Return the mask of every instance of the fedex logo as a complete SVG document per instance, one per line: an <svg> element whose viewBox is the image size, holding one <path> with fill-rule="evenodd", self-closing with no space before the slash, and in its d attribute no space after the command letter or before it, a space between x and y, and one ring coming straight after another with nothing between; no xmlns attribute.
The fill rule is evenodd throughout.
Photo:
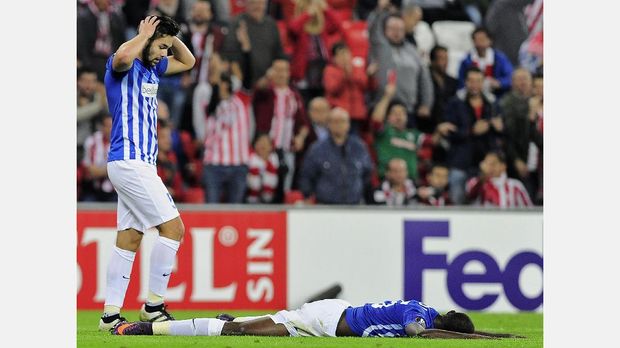
<svg viewBox="0 0 620 348"><path fill-rule="evenodd" d="M506 260L500 260L489 252L478 248L464 249L461 245L458 252L450 254L450 262L448 256L448 252L428 251L424 248L424 241L450 241L450 229L448 221L404 221L405 256L404 275L405 275L404 292L405 298L425 299L423 292L424 287L423 274L425 270L440 270L445 271L445 281L443 287L447 289L450 299L456 304L466 310L483 310L493 305L502 294L497 291L488 291L481 295L475 296L468 295L463 288L467 286L485 284L492 284L499 285L503 290L503 294L509 303L517 309L525 311L538 309L542 304L543 297L542 284L539 293L533 296L522 291L519 280L525 267L532 266L539 268L541 273L543 268L543 258L539 253L528 249L514 250ZM482 266L482 272L466 272L466 266L474 262ZM484 235L476 239L476 235L473 230L471 239L484 243ZM504 268L499 266L505 261Z"/></svg>

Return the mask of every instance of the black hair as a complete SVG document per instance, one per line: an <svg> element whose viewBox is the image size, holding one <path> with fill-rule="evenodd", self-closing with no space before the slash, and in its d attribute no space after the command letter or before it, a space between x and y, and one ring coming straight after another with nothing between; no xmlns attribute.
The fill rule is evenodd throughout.
<svg viewBox="0 0 620 348"><path fill-rule="evenodd" d="M271 141L271 139L268 132L257 132L254 137L252 141L252 147L256 147L255 146L259 139L260 139L265 136L267 136Z"/></svg>
<svg viewBox="0 0 620 348"><path fill-rule="evenodd" d="M404 21L404 20L399 12L395 13L391 13L384 18L382 25L382 26L384 33L387 25L387 22L392 18L396 18L401 20Z"/></svg>
<svg viewBox="0 0 620 348"><path fill-rule="evenodd" d="M485 33L488 38L492 40L493 39L492 36L486 27L484 27L480 26L475 28L471 35L472 41L474 38L474 36L478 33Z"/></svg>
<svg viewBox="0 0 620 348"><path fill-rule="evenodd" d="M153 35L151 38L151 41L159 38L165 35L176 36L180 31L180 27L178 23L177 23L171 18L167 16L159 15L161 16L156 16L159 22Z"/></svg>
<svg viewBox="0 0 620 348"><path fill-rule="evenodd" d="M442 50L447 52L447 48L443 46L439 45L436 45L431 49L430 54L430 60L433 61L436 59L437 53L437 52Z"/></svg>
<svg viewBox="0 0 620 348"><path fill-rule="evenodd" d="M345 42L341 41L339 41L332 46L332 57L336 55L338 51L342 50L343 49L348 49L349 47Z"/></svg>
<svg viewBox="0 0 620 348"><path fill-rule="evenodd" d="M389 114L393 107L397 106L401 106L407 110L407 107L405 102L397 98L393 99L392 99L389 104L386 112Z"/></svg>
<svg viewBox="0 0 620 348"><path fill-rule="evenodd" d="M544 79L543 73L541 72L537 72L533 74L532 78L535 79Z"/></svg>
<svg viewBox="0 0 620 348"><path fill-rule="evenodd" d="M472 334L475 330L474 325L470 318L466 314L458 312L452 310L447 313L440 318L441 327L436 327L441 329L451 331Z"/></svg>
<svg viewBox="0 0 620 348"><path fill-rule="evenodd" d="M90 66L84 65L86 66L81 66L81 67L77 69L77 78L81 77L83 74L88 73L97 74L96 70L95 70Z"/></svg>
<svg viewBox="0 0 620 348"><path fill-rule="evenodd" d="M468 68L467 67L465 74L465 78L467 78L469 74L473 72L476 73L482 74L484 75L482 71L477 67L476 66L472 66Z"/></svg>
<svg viewBox="0 0 620 348"><path fill-rule="evenodd" d="M497 150L493 150L488 152L485 154L485 157L491 155L496 156L496 157L500 163L507 164L506 157L503 152Z"/></svg>
<svg viewBox="0 0 620 348"><path fill-rule="evenodd" d="M443 162L436 162L432 164L428 173L432 173L432 171L436 168L445 168L449 170L449 168L447 164Z"/></svg>

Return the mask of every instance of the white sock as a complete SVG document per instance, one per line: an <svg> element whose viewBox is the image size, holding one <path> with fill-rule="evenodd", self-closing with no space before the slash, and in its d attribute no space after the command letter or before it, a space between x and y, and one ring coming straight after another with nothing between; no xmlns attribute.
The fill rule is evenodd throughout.
<svg viewBox="0 0 620 348"><path fill-rule="evenodd" d="M136 253L131 251L121 249L115 246L113 249L108 265L106 278L105 309L120 309L123 305L124 299L128 286L132 268ZM104 315L108 314L117 314L115 313L104 313Z"/></svg>
<svg viewBox="0 0 620 348"><path fill-rule="evenodd" d="M244 322L261 318L267 318L271 316L269 315L262 315L260 316L251 316L241 317L237 317L232 321L235 322Z"/></svg>
<svg viewBox="0 0 620 348"><path fill-rule="evenodd" d="M165 294L168 284L177 252L180 245L180 242L165 237L159 236L151 252L149 284L149 295L146 303L153 306L163 303Z"/></svg>
<svg viewBox="0 0 620 348"><path fill-rule="evenodd" d="M196 318L198 319L179 320L163 322L154 322L152 327L154 335L191 336L220 336L223 327L226 322L218 319L206 318Z"/></svg>

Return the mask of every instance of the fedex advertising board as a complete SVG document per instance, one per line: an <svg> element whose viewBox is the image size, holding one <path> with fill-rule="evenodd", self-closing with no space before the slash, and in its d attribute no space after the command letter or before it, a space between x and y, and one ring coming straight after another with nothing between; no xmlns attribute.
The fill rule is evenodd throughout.
<svg viewBox="0 0 620 348"><path fill-rule="evenodd" d="M334 284L340 284L343 289L341 297L356 305L390 299L418 299L440 310L460 309L468 311L481 310L495 312L542 311L543 283L542 212L476 211L436 211L376 210L371 213L364 210L294 210L289 212L289 306L296 306L317 292Z"/></svg>
<svg viewBox="0 0 620 348"><path fill-rule="evenodd" d="M170 280L166 298L167 303L178 309L283 309L287 302L286 212L211 212L181 211L186 230ZM116 239L116 211L77 211L78 242L77 257L78 275L77 304L79 309L101 309L105 298L106 272L108 260ZM125 308L138 309L147 296L150 252L157 237L157 231L153 229L146 232L134 262L130 284L125 297Z"/></svg>

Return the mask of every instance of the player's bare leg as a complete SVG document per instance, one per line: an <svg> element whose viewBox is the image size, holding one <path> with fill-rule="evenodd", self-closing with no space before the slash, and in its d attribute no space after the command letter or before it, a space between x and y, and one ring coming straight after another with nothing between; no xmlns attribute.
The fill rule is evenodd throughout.
<svg viewBox="0 0 620 348"><path fill-rule="evenodd" d="M183 336L286 336L290 336L289 332L283 324L276 324L271 318L266 317L243 322L226 322L218 319L210 318L200 318L185 320L158 322L146 322L120 323L113 328L112 334L117 335L160 335Z"/></svg>
<svg viewBox="0 0 620 348"><path fill-rule="evenodd" d="M254 319L249 321L237 322L226 322L223 327L221 335L234 335L271 336L291 336L284 324L276 324L270 317L261 317L263 318Z"/></svg>
<svg viewBox="0 0 620 348"><path fill-rule="evenodd" d="M143 233L134 229L125 229L117 232L116 244L112 252L108 265L106 279L106 296L103 314L99 324L99 330L109 330L116 324L126 320L120 316L120 310L123 304L126 291L128 287L132 268L136 252L141 244Z"/></svg>
<svg viewBox="0 0 620 348"><path fill-rule="evenodd" d="M140 318L141 321L165 321L174 319L166 310L164 304L164 298L167 288L177 252L184 234L184 226L180 216L157 226L159 236L155 244L151 253L149 281L149 291L146 303L141 309Z"/></svg>

